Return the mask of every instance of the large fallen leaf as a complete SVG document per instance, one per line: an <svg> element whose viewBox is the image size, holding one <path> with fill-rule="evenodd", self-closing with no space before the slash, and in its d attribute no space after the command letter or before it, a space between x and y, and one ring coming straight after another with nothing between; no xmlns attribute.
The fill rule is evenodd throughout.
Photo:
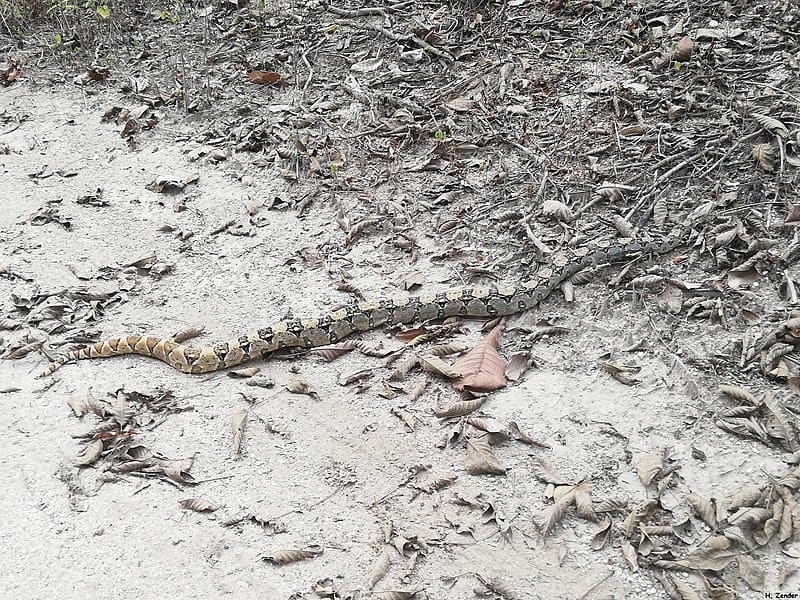
<svg viewBox="0 0 800 600"><path fill-rule="evenodd" d="M456 389L477 392L486 392L505 387L506 383L505 373L507 366L507 361L495 350L499 345L503 327L502 323L494 328L488 335L465 355L456 361L453 366L453 370L462 374L460 378L454 380L453 384Z"/></svg>

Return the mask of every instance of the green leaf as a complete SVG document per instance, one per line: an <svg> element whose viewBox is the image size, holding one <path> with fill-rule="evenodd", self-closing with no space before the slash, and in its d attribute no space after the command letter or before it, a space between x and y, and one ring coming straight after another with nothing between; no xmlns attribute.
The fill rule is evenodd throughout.
<svg viewBox="0 0 800 600"><path fill-rule="evenodd" d="M106 5L101 5L97 7L96 11L100 18L104 20L110 18L111 12L110 8Z"/></svg>
<svg viewBox="0 0 800 600"><path fill-rule="evenodd" d="M60 33L56 32L53 36L54 46L58 47L63 44L63 39Z"/></svg>

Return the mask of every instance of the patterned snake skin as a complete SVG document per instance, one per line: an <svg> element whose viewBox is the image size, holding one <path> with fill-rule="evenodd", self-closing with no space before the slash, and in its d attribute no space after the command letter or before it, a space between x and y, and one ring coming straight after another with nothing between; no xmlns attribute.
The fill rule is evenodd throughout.
<svg viewBox="0 0 800 600"><path fill-rule="evenodd" d="M555 251L530 280L512 286L482 286L454 289L436 294L358 302L315 319L294 319L275 323L232 340L204 346L185 345L166 338L136 335L109 339L61 355L40 376L50 375L66 363L74 360L135 354L156 358L183 372L197 374L226 369L289 347L311 348L335 343L355 332L366 331L377 327L456 316L477 317L493 317L517 313L533 308L571 276L585 268L630 258L642 254L663 254L687 243L692 228L683 226L669 236L657 241L617 243L609 242L596 244L576 250Z"/></svg>

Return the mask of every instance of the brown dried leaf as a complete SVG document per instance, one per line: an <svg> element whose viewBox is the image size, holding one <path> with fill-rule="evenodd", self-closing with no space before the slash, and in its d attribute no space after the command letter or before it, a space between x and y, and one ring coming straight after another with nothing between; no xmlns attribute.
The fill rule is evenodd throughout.
<svg viewBox="0 0 800 600"><path fill-rule="evenodd" d="M575 493L573 488L552 505L547 507L535 515L533 519L534 524L542 531L542 535L546 536L552 529L563 517L568 506L572 503Z"/></svg>
<svg viewBox="0 0 800 600"><path fill-rule="evenodd" d="M76 459L75 464L78 466L84 466L92 464L98 460L102 454L104 448L103 439L95 439L88 442L84 448L79 453Z"/></svg>
<svg viewBox="0 0 800 600"><path fill-rule="evenodd" d="M197 512L213 512L218 510L223 507L221 504L208 500L197 498L187 498L179 501L180 506L185 509L191 510Z"/></svg>
<svg viewBox="0 0 800 600"><path fill-rule="evenodd" d="M390 561L389 552L384 548L372 568L368 581L368 589L373 589L376 584L386 575L390 567Z"/></svg>
<svg viewBox="0 0 800 600"><path fill-rule="evenodd" d="M738 386L728 385L719 385L719 391L727 396L750 404L757 407L761 405L762 401L760 400L747 390Z"/></svg>
<svg viewBox="0 0 800 600"><path fill-rule="evenodd" d="M670 595L676 600L701 600L701 596L694 589L689 583L671 574L667 574L665 578L667 580L671 583L677 595L677 596ZM667 586L664 588L669 592Z"/></svg>
<svg viewBox="0 0 800 600"><path fill-rule="evenodd" d="M303 378L295 377L290 380L285 386L288 391L292 393L304 394L316 399L319 399L319 395L309 382Z"/></svg>
<svg viewBox="0 0 800 600"><path fill-rule="evenodd" d="M697 516L714 531L718 528L718 523L716 511L716 505L714 501L707 500L695 494L691 494L685 498Z"/></svg>
<svg viewBox="0 0 800 600"><path fill-rule="evenodd" d="M503 327L502 323L494 328L488 335L465 355L457 360L453 367L455 371L459 372L463 375L452 383L455 388L462 391L467 390L477 392L486 392L505 387L506 383L505 374L507 363L503 357L495 350L499 345Z"/></svg>
<svg viewBox="0 0 800 600"><path fill-rule="evenodd" d="M770 172L774 171L776 158L773 146L769 143L760 143L754 145L751 151L751 155L758 163L761 168L765 171Z"/></svg>
<svg viewBox="0 0 800 600"><path fill-rule="evenodd" d="M195 326L183 330L173 335L171 339L176 343L183 343L191 339L193 339L201 335L204 330L204 326Z"/></svg>
<svg viewBox="0 0 800 600"><path fill-rule="evenodd" d="M512 354L507 366L505 373L505 376L507 380L515 382L519 381L524 373L531 367L533 361L530 351L520 351Z"/></svg>
<svg viewBox="0 0 800 600"><path fill-rule="evenodd" d="M423 371L432 373L436 373L450 379L457 379L462 377L462 373L440 357L428 354L419 354L418 357L419 363Z"/></svg>
<svg viewBox="0 0 800 600"><path fill-rule="evenodd" d="M393 407L391 410L392 414L393 414L402 420L409 431L413 432L415 429L415 422L413 414L405 410L405 409Z"/></svg>
<svg viewBox="0 0 800 600"><path fill-rule="evenodd" d="M605 516L601 524L601 527L593 537L591 543L592 549L596 551L602 549L607 543L610 538L610 536L612 529L612 522L611 517Z"/></svg>
<svg viewBox="0 0 800 600"><path fill-rule="evenodd" d="M593 507L591 496L591 484L587 481L583 481L575 487L575 498L576 512L579 517L593 522L597 522L598 518Z"/></svg>
<svg viewBox="0 0 800 600"><path fill-rule="evenodd" d="M522 431L518 424L514 420L508 423L508 429L512 437L517 441L519 441L525 444L538 446L544 448L551 448L551 445L539 441L531 437L526 433Z"/></svg>
<svg viewBox="0 0 800 600"><path fill-rule="evenodd" d="M308 549L302 549L276 550L261 555L259 559L279 565L283 565L319 556L323 551L322 547L315 546Z"/></svg>
<svg viewBox="0 0 800 600"><path fill-rule="evenodd" d="M737 558L740 576L744 579L751 589L758 591L762 591L764 585L765 575L764 570L758 562L749 556L741 553Z"/></svg>
<svg viewBox="0 0 800 600"><path fill-rule="evenodd" d="M621 540L621 548L623 556L630 566L632 571L635 572L639 569L637 557L637 549L626 539Z"/></svg>
<svg viewBox="0 0 800 600"><path fill-rule="evenodd" d="M650 484L657 475L663 470L666 451L664 448L657 448L645 456L639 463L636 468L642 484L646 486Z"/></svg>
<svg viewBox="0 0 800 600"><path fill-rule="evenodd" d="M434 411L435 416L442 419L459 417L470 413L479 408L485 400L485 396L472 400L455 402L444 409Z"/></svg>
<svg viewBox="0 0 800 600"><path fill-rule="evenodd" d="M473 475L487 474L494 475L500 475L505 474L506 470L502 465L494 454L488 440L484 435L480 437L470 437L466 438L467 450L465 465L467 472Z"/></svg>
<svg viewBox="0 0 800 600"><path fill-rule="evenodd" d="M372 597L378 600L414 600L418 592L393 590L391 591L374 592Z"/></svg>
<svg viewBox="0 0 800 600"><path fill-rule="evenodd" d="M753 119L765 130L785 140L789 135L789 131L787 128L782 122L775 118L761 113L752 113Z"/></svg>
<svg viewBox="0 0 800 600"><path fill-rule="evenodd" d="M247 77L252 84L259 85L272 85L280 82L282 78L279 73L270 71L262 71L255 70L247 72Z"/></svg>
<svg viewBox="0 0 800 600"><path fill-rule="evenodd" d="M356 347L355 341L351 340L346 340L337 344L336 344L314 348L308 352L320 355L327 363L347 353Z"/></svg>
<svg viewBox="0 0 800 600"><path fill-rule="evenodd" d="M244 432L248 417L248 410L245 408L241 408L233 414L231 423L233 438L232 451L233 457L239 457L241 453L241 449L242 445Z"/></svg>

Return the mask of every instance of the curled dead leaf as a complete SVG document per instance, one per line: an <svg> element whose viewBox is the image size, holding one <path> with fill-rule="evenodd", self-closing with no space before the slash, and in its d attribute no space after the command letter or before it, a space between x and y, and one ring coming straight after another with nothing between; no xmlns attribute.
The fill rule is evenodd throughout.
<svg viewBox="0 0 800 600"><path fill-rule="evenodd" d="M435 410L434 413L436 417L444 419L459 417L470 413L479 408L485 400L485 396L472 400L456 402L441 410Z"/></svg>
<svg viewBox="0 0 800 600"><path fill-rule="evenodd" d="M319 395L310 383L303 378L295 377L288 382L285 387L289 392L294 393L307 395L315 399L319 399Z"/></svg>
<svg viewBox="0 0 800 600"><path fill-rule="evenodd" d="M86 466L92 464L98 460L102 454L104 447L103 439L95 439L88 442L85 447L81 450L76 459L75 464L78 466Z"/></svg>
<svg viewBox="0 0 800 600"><path fill-rule="evenodd" d="M368 589L373 589L376 584L386 575L390 567L390 559L388 551L384 548L372 568L368 581Z"/></svg>
<svg viewBox="0 0 800 600"><path fill-rule="evenodd" d="M197 498L188 498L179 501L180 506L185 509L197 512L213 512L218 510L223 507L221 504L208 500Z"/></svg>
<svg viewBox="0 0 800 600"><path fill-rule="evenodd" d="M260 555L259 559L264 561L271 562L278 565L283 565L308 559L318 556L324 551L320 546L314 546L307 549L298 549L276 550Z"/></svg>

